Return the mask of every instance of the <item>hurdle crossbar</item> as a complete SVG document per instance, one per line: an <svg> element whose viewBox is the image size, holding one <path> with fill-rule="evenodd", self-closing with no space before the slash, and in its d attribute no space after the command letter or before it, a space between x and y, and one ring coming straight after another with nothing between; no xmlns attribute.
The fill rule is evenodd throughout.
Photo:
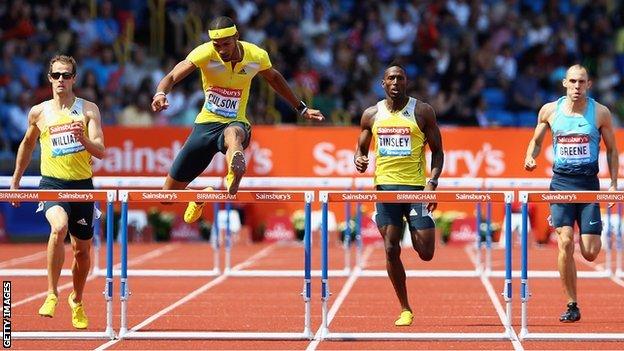
<svg viewBox="0 0 624 351"><path fill-rule="evenodd" d="M101 201L106 202L107 206L106 215L107 213L107 243L106 247L107 251L106 260L107 272L104 290L104 296L106 303L106 326L104 331L100 332L37 331L13 332L12 337L18 339L114 339L115 335L112 325L112 300L113 278L112 274L113 248L113 203L116 199L116 190L0 190L0 201L30 202L47 201L80 202L90 202ZM0 270L0 275L6 276L4 270Z"/></svg>
<svg viewBox="0 0 624 351"><path fill-rule="evenodd" d="M314 199L314 193L310 191L240 191L233 196L226 191L195 191L183 190L179 191L169 190L124 190L119 192L119 197L122 202L121 263L120 291L121 309L121 322L118 337L122 339L169 339L173 338L196 339L251 339L310 340L313 336L311 330L311 226L311 204ZM304 203L305 219L303 292L302 293L305 313L304 318L304 327L302 332L267 333L263 332L216 332L196 331L174 332L156 332L132 330L128 330L127 319L128 300L130 294L128 286L127 251L127 219L128 203L133 202L235 202L239 203L260 202L291 202Z"/></svg>
<svg viewBox="0 0 624 351"><path fill-rule="evenodd" d="M511 247L506 248L506 274L503 295L506 305L506 315L503 323L504 331L499 333L346 333L335 333L329 331L328 302L330 295L328 269L328 238L327 215L330 202L343 202L348 201L371 202L406 203L441 202L491 202L504 203L506 213L511 214L511 205L514 196L512 192L458 191L350 191L342 192L322 191L319 195L322 206L322 227L321 258L322 270L321 289L322 311L321 340L369 340L373 339L392 340L481 340L485 339L494 340L514 340L515 334L511 327L511 287L512 283L511 276ZM507 216L507 228L511 227L510 216ZM447 272L443 277L454 276ZM512 235L508 229L507 235Z"/></svg>
<svg viewBox="0 0 624 351"><path fill-rule="evenodd" d="M522 189L529 191L548 190L551 180L550 178L484 178L484 186L487 190L510 189ZM577 278L604 278L613 275L610 269L611 255L611 247L609 245L604 248L607 263L604 270L594 271L578 271ZM534 278L555 278L559 277L559 272L555 270L529 270L528 275ZM505 272L501 270L491 270L486 268L485 274L491 277L505 277ZM621 262L621 227L619 236L620 244L617 248L617 255L620 259L616 263L616 271L621 271L622 264ZM601 178L600 183L601 188L605 189L609 187L611 179ZM516 278L521 276L521 270L512 270L512 276ZM607 221L610 221L610 212L607 215ZM607 239L611 239L610 233L607 233ZM512 244L505 242L506 246ZM491 268L491 265L486 266Z"/></svg>
<svg viewBox="0 0 624 351"><path fill-rule="evenodd" d="M243 177L239 188L247 190L266 189L284 188L295 189L307 189L311 188L318 189L350 189L354 181L353 177ZM249 269L231 270L231 253L232 243L229 216L227 216L225 232L225 241L224 274L239 277L303 277L304 271L293 269ZM345 255L345 264L344 268L330 271L330 275L338 277L345 277L349 275L351 271L349 264L350 260L350 256L349 246L345 244L343 247ZM321 277L321 269L311 270L311 277Z"/></svg>
<svg viewBox="0 0 624 351"><path fill-rule="evenodd" d="M453 270L437 270L431 273L423 271L411 270L406 270L406 276L411 277L423 277L439 274L438 276L459 277L476 277L485 272L491 272L491 235L488 225L488 230L485 248L487 252L484 263L481 251L482 242L479 235L475 235L476 259L477 263L474 270L463 271ZM481 190L485 183L485 178L440 178L438 185L438 189L442 190L449 189L458 189ZM366 189L370 189L374 187L374 183L371 177L363 177L354 179L354 185L357 190ZM363 248L362 239L358 229L355 236L356 243L356 266L360 267ZM386 277L388 273L384 270L367 270L362 268L360 275L366 277ZM481 222L481 203L477 203L476 227L478 232ZM360 203L358 203L356 209L357 227L359 228L362 216ZM490 213L488 206L488 216Z"/></svg>
<svg viewBox="0 0 624 351"><path fill-rule="evenodd" d="M624 340L624 333L530 333L528 327L528 303L530 295L528 280L529 275L528 266L528 203L614 203L620 203L624 201L624 192L619 191L519 191L519 199L522 205L521 271L520 297L521 299L521 330L519 336L519 340L560 340L564 339L577 340ZM610 260L610 256L607 256L605 266L607 271L611 274ZM607 246L610 246L610 239L607 235Z"/></svg>

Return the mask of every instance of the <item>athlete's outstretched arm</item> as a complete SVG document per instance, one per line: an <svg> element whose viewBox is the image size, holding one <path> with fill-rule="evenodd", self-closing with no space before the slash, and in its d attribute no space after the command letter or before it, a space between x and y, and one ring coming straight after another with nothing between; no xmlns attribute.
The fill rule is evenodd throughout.
<svg viewBox="0 0 624 351"><path fill-rule="evenodd" d="M297 109L300 103L300 99L296 96L289 86L287 82L280 72L271 67L265 70L258 72L278 94L290 103L293 108ZM304 117L308 119L313 119L321 121L324 120L324 116L319 110L306 108L302 115Z"/></svg>
<svg viewBox="0 0 624 351"><path fill-rule="evenodd" d="M598 109L599 129L605 144L607 157L607 161L611 179L610 190L617 190L619 171L619 154L617 148L616 140L610 110L606 107L601 105Z"/></svg>
<svg viewBox="0 0 624 351"><path fill-rule="evenodd" d="M435 184L434 189L437 185L437 181L441 174L444 162L444 157L441 134L433 108L429 104L424 103L420 104L425 123L424 130L425 137L432 153L431 164L431 173L430 178Z"/></svg>
<svg viewBox="0 0 624 351"><path fill-rule="evenodd" d="M542 144L547 131L549 128L549 118L553 111L554 111L555 103L546 103L540 110L538 114L538 121L532 138L528 146L526 153L524 165L525 170L532 171L537 167L535 159L540 153Z"/></svg>
<svg viewBox="0 0 624 351"><path fill-rule="evenodd" d="M377 112L377 106L371 106L363 112L360 123L361 129L360 136L359 134L357 148L354 155L354 161L357 172L365 173L369 163L368 154L372 137L372 126L374 122L374 117Z"/></svg>
<svg viewBox="0 0 624 351"><path fill-rule="evenodd" d="M195 70L196 66L190 61L185 59L177 64L158 84L156 93L153 98L152 105L153 112L159 112L165 109L169 106L166 96L176 84L182 80Z"/></svg>

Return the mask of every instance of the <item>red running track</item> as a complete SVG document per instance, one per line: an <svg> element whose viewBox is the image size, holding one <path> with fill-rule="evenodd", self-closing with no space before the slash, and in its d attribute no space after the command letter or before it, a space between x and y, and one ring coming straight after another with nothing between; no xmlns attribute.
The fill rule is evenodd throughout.
<svg viewBox="0 0 624 351"><path fill-rule="evenodd" d="M128 316L130 329L140 324L140 331L232 331L301 332L303 328L302 278L258 278L224 277L184 278L129 277L130 296ZM408 291L416 319L411 327L398 329L393 326L399 307L388 278L353 277L346 286L347 278L330 278L331 306L343 295L330 324L331 332L502 332L502 322L496 306L502 303L503 278L408 278ZM515 349L537 350L554 349L624 349L624 342L526 341L514 344L510 341L289 341L193 340L125 340L109 342L105 340L13 340L13 349L307 349ZM530 280L529 328L530 332L624 332L624 310L620 301L624 291L624 281L608 278L579 280L579 302L583 315L582 321L574 324L560 324L557 319L566 304L558 279L536 279ZM62 277L59 307L53 319L39 317L36 312L42 302L46 286L45 277L1 277L12 281L12 331L72 331L66 299L71 289L70 277ZM208 244L201 243L166 243L162 244L132 244L129 248L129 269L212 269L212 252ZM237 243L232 252L232 266L247 263L246 269L303 269L303 250L300 245L260 244ZM403 249L404 262L407 269L473 269L474 248L460 246L439 246L432 262L421 262L410 249ZM2 244L0 248L0 268L45 268L44 244ZM94 277L88 282L85 294L85 306L91 322L89 331L104 330L105 307L102 295L104 278ZM556 247L543 247L530 250L530 269L552 270L556 263ZM316 333L320 325L320 278L313 278L312 330ZM371 247L366 254L366 269L385 269L384 253L381 247ZM514 279L513 292L514 313L513 326L519 332L520 317L519 279ZM330 247L330 268L343 269L344 259L341 247L335 243ZM115 279L114 329L119 329L119 282ZM493 252L493 269L504 269L504 251L496 248ZM203 289L195 298L165 313L161 312L199 289ZM313 269L319 269L320 251L315 245L313 252ZM596 270L579 258L577 265L579 270ZM514 250L514 263L519 261L519 250ZM69 267L71 259L68 251L65 268ZM115 264L119 262L118 251L116 246ZM104 258L101 254L100 267L104 268ZM605 261L603 256L598 259L598 265Z"/></svg>

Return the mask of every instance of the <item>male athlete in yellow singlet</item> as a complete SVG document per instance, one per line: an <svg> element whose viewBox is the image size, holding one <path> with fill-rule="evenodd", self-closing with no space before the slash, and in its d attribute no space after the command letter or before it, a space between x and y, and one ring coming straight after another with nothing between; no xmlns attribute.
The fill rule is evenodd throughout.
<svg viewBox="0 0 624 351"><path fill-rule="evenodd" d="M92 176L92 156L102 159L105 150L99 110L95 104L75 96L73 90L76 73L76 61L70 56L55 56L49 63L48 81L52 84L53 98L31 108L28 117L28 128L18 150L15 169L11 183L11 189L18 189L21 178L30 161L38 137L41 145L41 189L93 189ZM58 282L64 261L64 239L69 232L74 258L72 265L73 290L67 298L72 314L72 323L75 328L83 329L88 327L88 319L82 304L83 292L90 266L90 251L93 234L92 224L94 208L93 202L83 203L75 203L46 201L40 205L51 227L47 250L48 294L39 311L40 316L53 317L58 303Z"/></svg>
<svg viewBox="0 0 624 351"><path fill-rule="evenodd" d="M404 69L398 65L391 64L384 73L382 84L387 98L364 110L361 120L361 129L354 161L357 171L364 173L369 163L368 153L371 140L375 139L376 163L374 183L377 191L394 191L435 190L442 170L444 158L440 131L437 124L435 113L430 105L406 95L407 78ZM399 317L395 322L395 326L408 326L412 323L413 315L407 296L405 269L400 258L401 249L400 244L405 217L409 226L413 247L424 262L433 259L435 247L435 225L430 214L436 207L435 203L424 204L378 203L376 207L376 222L384 241L387 271L402 309ZM431 178L427 182L425 176L425 144L428 144L432 153L431 166Z"/></svg>
<svg viewBox="0 0 624 351"><path fill-rule="evenodd" d="M263 77L273 89L289 102L303 117L322 121L325 117L317 110L310 109L296 97L281 74L272 67L269 57L266 51L253 44L239 40L239 35L233 21L227 17L219 17L211 22L209 33L210 41L195 48L162 79L153 98L152 109L157 112L168 107L166 94L179 82L196 69L200 69L205 97L205 102L195 121L193 130L175 160L164 184L164 189L185 189L189 183L203 172L217 152L225 153L228 164L228 173L226 177L226 185L230 194L236 194L241 179L246 170L246 164L243 151L249 144L251 133L250 124L246 116L246 108L252 78L257 74ZM204 203L191 202L186 209L184 220L189 223L197 220L201 216Z"/></svg>

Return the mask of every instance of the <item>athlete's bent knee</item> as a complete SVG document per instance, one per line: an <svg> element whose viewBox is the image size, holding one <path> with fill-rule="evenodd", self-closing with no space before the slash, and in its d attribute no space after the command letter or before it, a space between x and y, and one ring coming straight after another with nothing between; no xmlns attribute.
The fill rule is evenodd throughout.
<svg viewBox="0 0 624 351"><path fill-rule="evenodd" d="M426 249L428 250L424 250L418 251L419 256L421 260L426 261L430 261L433 259L434 255L434 250L432 250Z"/></svg>

